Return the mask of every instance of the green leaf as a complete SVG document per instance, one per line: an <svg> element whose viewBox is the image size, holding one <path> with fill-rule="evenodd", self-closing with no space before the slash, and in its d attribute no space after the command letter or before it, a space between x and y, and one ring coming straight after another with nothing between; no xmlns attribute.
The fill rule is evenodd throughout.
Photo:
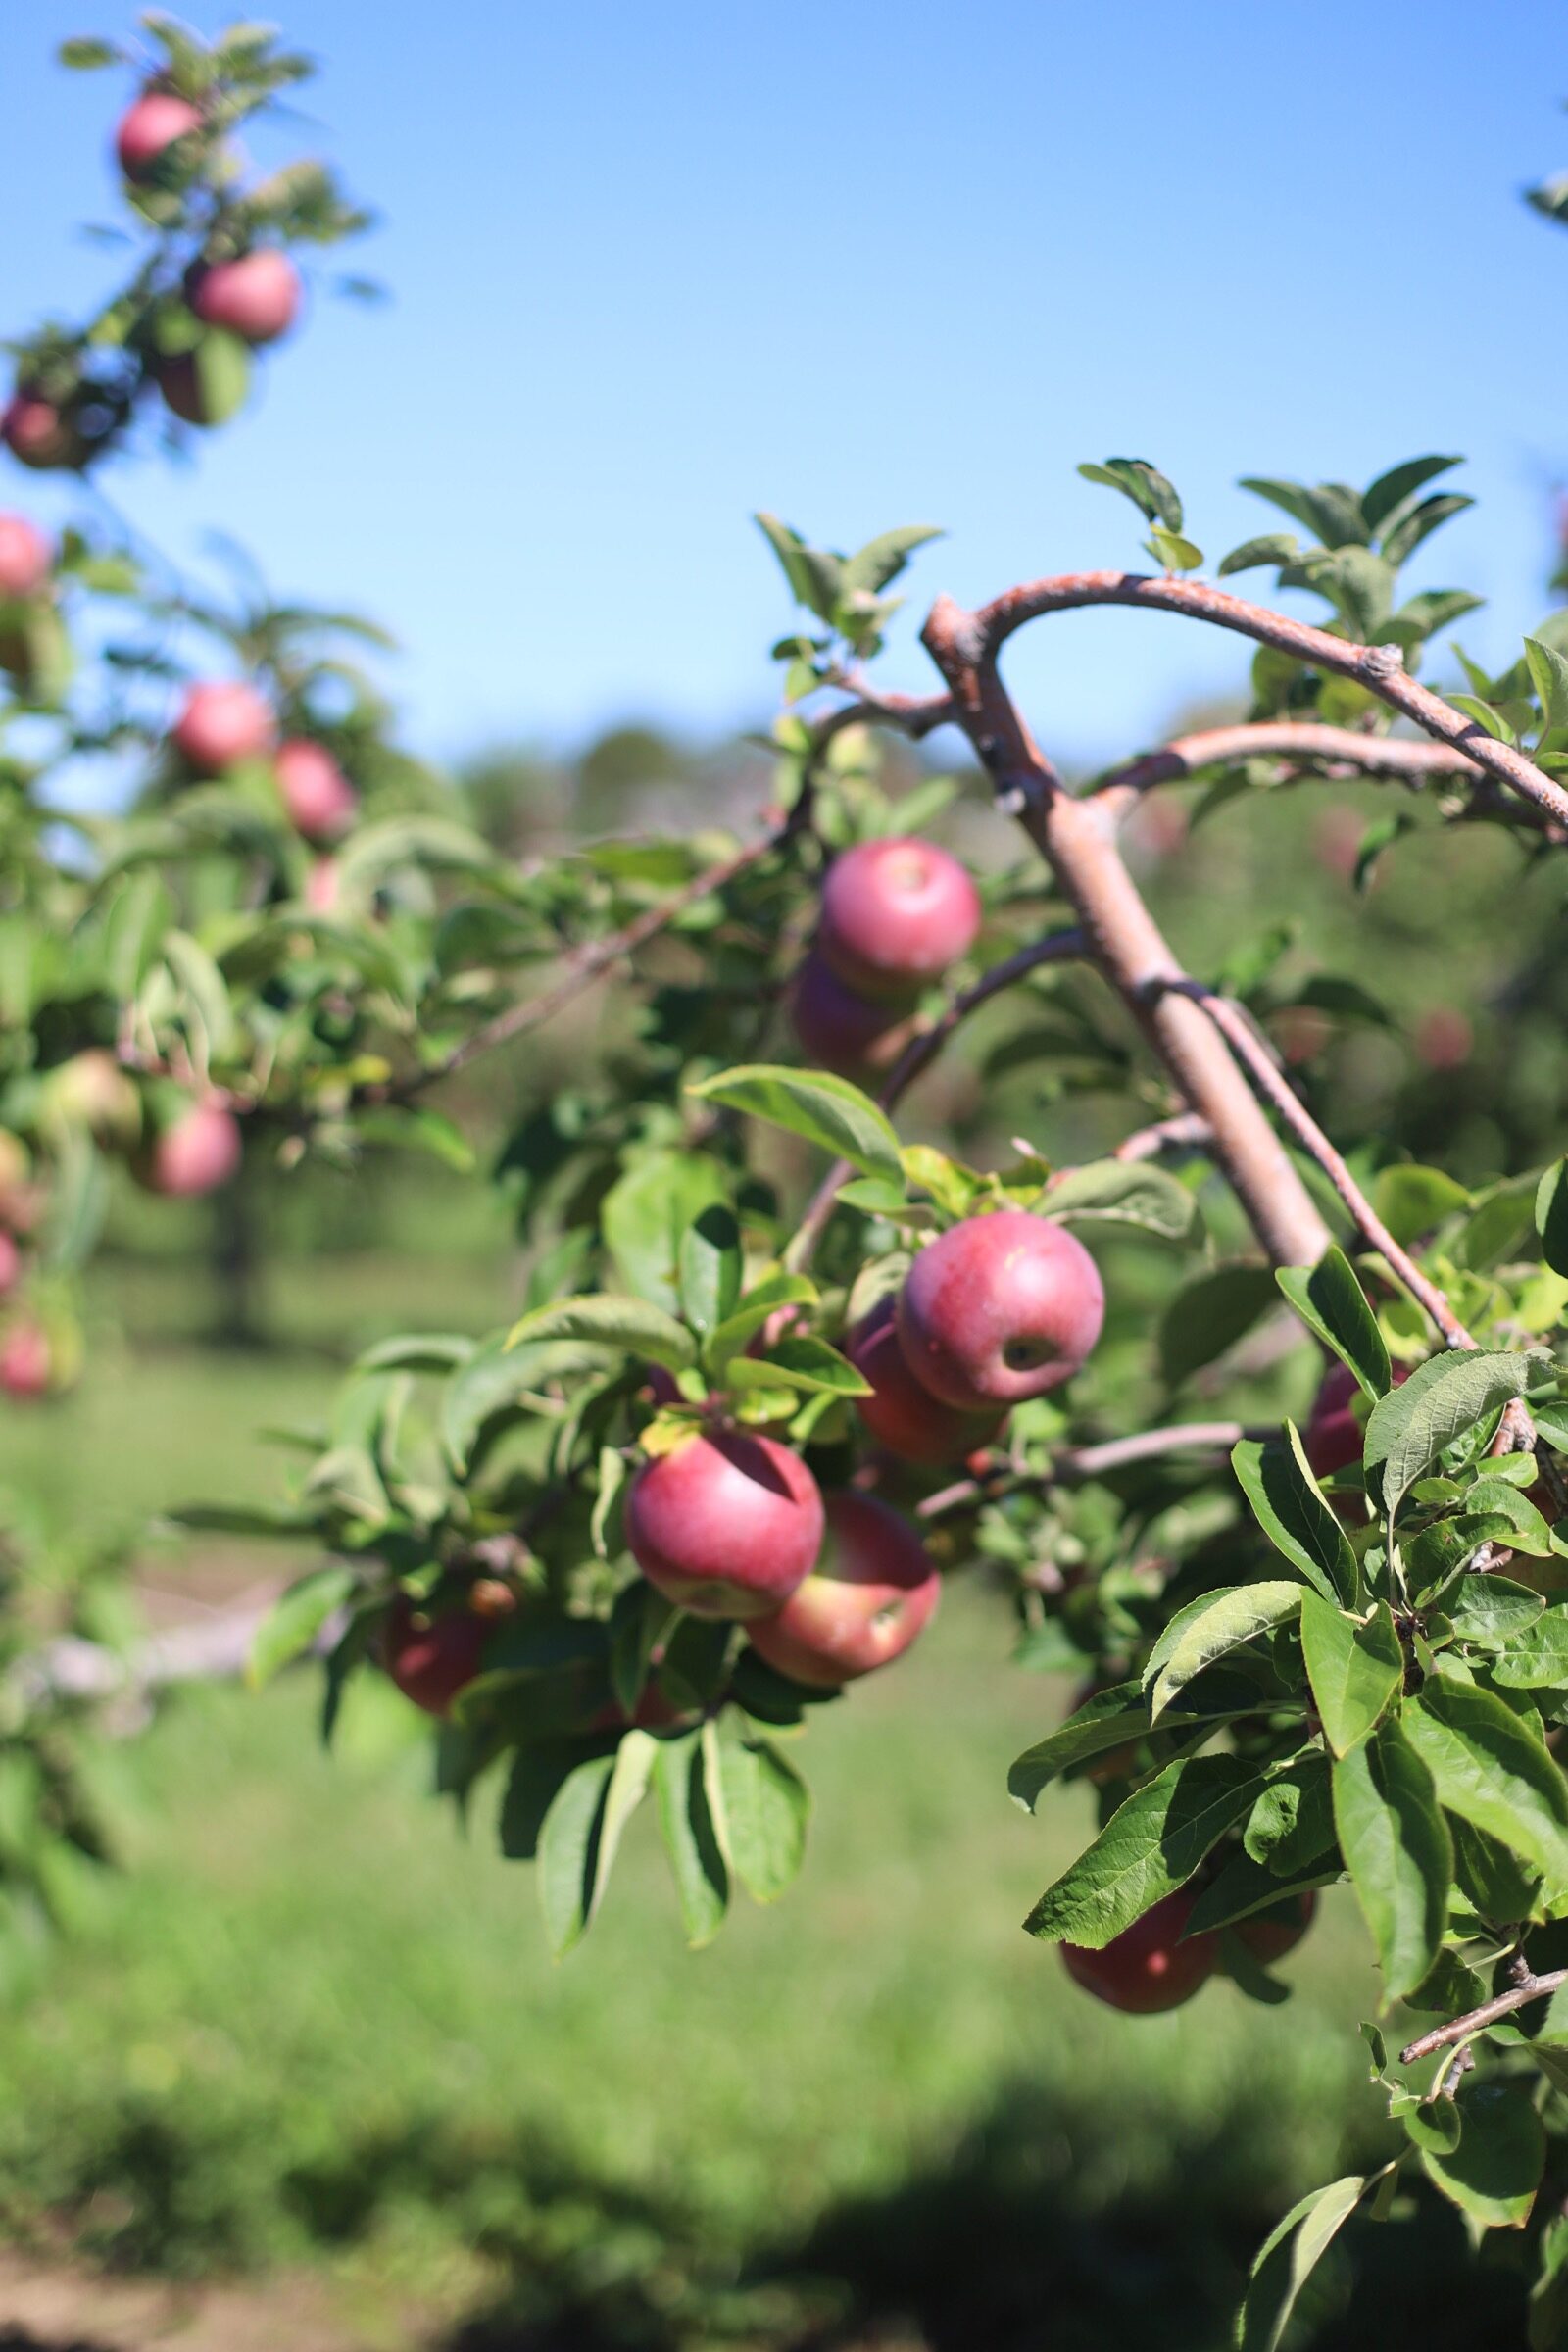
<svg viewBox="0 0 1568 2352"><path fill-rule="evenodd" d="M122 52L112 43L101 39L78 37L66 40L60 44L57 54L60 65L74 70L93 70L120 62Z"/></svg>
<svg viewBox="0 0 1568 2352"><path fill-rule="evenodd" d="M815 1287L808 1277L780 1270L760 1278L711 1335L706 1350L706 1360L715 1381L720 1381L731 1358L742 1352L774 1313L785 1306L814 1304L817 1295Z"/></svg>
<svg viewBox="0 0 1568 2352"><path fill-rule="evenodd" d="M1139 1683L1130 1680L1094 1693L1057 1729L1015 1759L1008 1772L1008 1793L1024 1810L1032 1812L1042 1790L1069 1766L1143 1736L1150 1728L1149 1711Z"/></svg>
<svg viewBox="0 0 1568 2352"><path fill-rule="evenodd" d="M1382 1169L1372 1190L1373 1206L1398 1243L1408 1246L1455 1214L1471 1206L1472 1195L1443 1170L1405 1162Z"/></svg>
<svg viewBox="0 0 1568 2352"><path fill-rule="evenodd" d="M1525 656L1531 678L1542 706L1546 728L1568 727L1568 660L1554 647L1537 638L1526 637Z"/></svg>
<svg viewBox="0 0 1568 2352"><path fill-rule="evenodd" d="M690 1087L689 1093L796 1133L836 1156L846 1159L865 1173L902 1184L903 1173L897 1135L883 1112L858 1089L843 1078L780 1067L750 1065L724 1071Z"/></svg>
<svg viewBox="0 0 1568 2352"><path fill-rule="evenodd" d="M1346 1363L1372 1403L1388 1393L1392 1378L1388 1349L1361 1285L1344 1252L1333 1244L1313 1268L1280 1268L1276 1277L1279 1288L1302 1321Z"/></svg>
<svg viewBox="0 0 1568 2352"><path fill-rule="evenodd" d="M689 1942L695 1948L708 1944L721 1928L728 1901L728 1874L719 1840L708 1779L711 1725L685 1735L660 1740L654 1765L654 1784L662 1835L670 1858Z"/></svg>
<svg viewBox="0 0 1568 2352"><path fill-rule="evenodd" d="M352 1568L329 1564L309 1572L289 1586L253 1636L247 1666L247 1679L254 1688L264 1686L278 1670L309 1649L332 1615L350 1602L360 1582Z"/></svg>
<svg viewBox="0 0 1568 2352"><path fill-rule="evenodd" d="M1233 1449L1231 1461L1256 1520L1274 1545L1330 1603L1354 1602L1359 1570L1348 1535L1312 1476L1295 1424L1287 1421L1282 1438L1268 1441L1244 1440Z"/></svg>
<svg viewBox="0 0 1568 2352"><path fill-rule="evenodd" d="M1457 2146L1448 2152L1423 2147L1420 2162L1435 2185L1481 2228L1522 2228L1528 2219L1544 2167L1546 2148L1544 2125L1525 2084L1487 2079L1466 2083L1458 2101L1461 2129Z"/></svg>
<svg viewBox="0 0 1568 2352"><path fill-rule="evenodd" d="M754 517L773 548L795 598L830 624L842 590L842 560L824 551L809 547L800 534L771 514L760 511Z"/></svg>
<svg viewBox="0 0 1568 2352"><path fill-rule="evenodd" d="M613 1695L628 1718L634 1715L645 1690L655 1650L667 1634L676 1613L672 1604L639 1577L618 1594L610 1620L610 1677Z"/></svg>
<svg viewBox="0 0 1568 2352"><path fill-rule="evenodd" d="M638 1158L607 1193L600 1206L601 1229L620 1282L631 1292L671 1313L678 1311L678 1263L682 1238L707 1209L729 1204L729 1184L724 1169L708 1155L673 1150L651 1152Z"/></svg>
<svg viewBox="0 0 1568 2352"><path fill-rule="evenodd" d="M808 1337L783 1337L773 1344L765 1357L755 1359L740 1354L729 1361L726 1376L730 1389L763 1389L778 1386L805 1394L855 1396L872 1394L871 1385L839 1351L818 1339Z"/></svg>
<svg viewBox="0 0 1568 2352"><path fill-rule="evenodd" d="M1463 462L1460 457L1431 455L1401 463L1377 477L1361 496L1361 512L1367 527L1375 534L1390 517L1428 481Z"/></svg>
<svg viewBox="0 0 1568 2352"><path fill-rule="evenodd" d="M1111 457L1102 464L1082 463L1076 468L1084 479L1113 487L1129 498L1150 522L1161 523L1169 533L1180 534L1184 518L1181 500L1169 480L1145 459Z"/></svg>
<svg viewBox="0 0 1568 2352"><path fill-rule="evenodd" d="M1375 1405L1369 1417L1363 1460L1369 1496L1391 1518L1406 1491L1458 1436L1529 1387L1542 1359L1511 1352L1450 1351L1417 1366L1403 1385L1393 1390Z"/></svg>
<svg viewBox="0 0 1568 2352"><path fill-rule="evenodd" d="M762 1739L720 1740L718 1751L726 1852L737 1877L757 1901L769 1904L786 1890L798 1873L804 1858L810 1802L806 1784L772 1743Z"/></svg>
<svg viewBox="0 0 1568 2352"><path fill-rule="evenodd" d="M740 1297L744 1263L738 1222L728 1206L714 1204L705 1208L687 1228L679 1244L678 1278L681 1311L687 1323L701 1338L710 1335L732 1312Z"/></svg>
<svg viewBox="0 0 1568 2352"><path fill-rule="evenodd" d="M1382 534L1382 555L1396 569L1403 564L1418 546L1445 522L1474 505L1474 499L1464 494L1446 492L1423 501L1405 514Z"/></svg>
<svg viewBox="0 0 1568 2352"><path fill-rule="evenodd" d="M1299 1584L1280 1581L1253 1584L1203 1596L1184 1624L1179 1640L1147 1680L1152 1721L1158 1718L1168 1704L1185 1686L1221 1656L1264 1632L1293 1620L1301 1606L1304 1594Z"/></svg>
<svg viewBox="0 0 1568 2352"><path fill-rule="evenodd" d="M1102 1222L1135 1226L1171 1242L1185 1242L1193 1233L1198 1210L1192 1195L1170 1174L1148 1163L1126 1163L1112 1159L1086 1163L1054 1179L1038 1205L1039 1213L1060 1223Z"/></svg>
<svg viewBox="0 0 1568 2352"><path fill-rule="evenodd" d="M1175 1293L1161 1316L1158 1339L1162 1377L1173 1388L1225 1353L1278 1301L1273 1273L1264 1265L1239 1264L1216 1268L1198 1276Z"/></svg>
<svg viewBox="0 0 1568 2352"><path fill-rule="evenodd" d="M1279 507L1317 535L1325 548L1333 549L1354 544L1365 544L1368 534L1357 496L1346 485L1324 483L1313 488L1279 479L1260 477L1241 477L1240 486Z"/></svg>
<svg viewBox="0 0 1568 2352"><path fill-rule="evenodd" d="M1179 1759L1124 1801L1095 1840L1045 1892L1025 1922L1025 1932L1047 1940L1069 1940L1092 1949L1102 1948L1157 1901L1186 1883L1212 1847L1250 1809L1265 1780L1258 1767L1229 1753Z"/></svg>
<svg viewBox="0 0 1568 2352"><path fill-rule="evenodd" d="M525 1314L512 1329L505 1344L509 1350L524 1345L563 1340L576 1340L624 1350L677 1372L697 1362L697 1347L686 1327L650 1302L635 1298L607 1295L592 1295L556 1301Z"/></svg>
<svg viewBox="0 0 1568 2352"><path fill-rule="evenodd" d="M1536 1622L1517 1634L1499 1651L1490 1668L1494 1681L1508 1689L1568 1689L1568 1607L1556 1606L1540 1615Z"/></svg>
<svg viewBox="0 0 1568 2352"><path fill-rule="evenodd" d="M1365 1741L1334 1761L1332 1785L1334 1818L1342 1854L1376 1950L1390 2000L1414 1991L1434 1963L1444 1936L1453 1852L1429 1769L1395 1722L1385 1722Z"/></svg>
<svg viewBox="0 0 1568 2352"><path fill-rule="evenodd" d="M1237 2339L1238 2352L1277 2352L1306 2279L1362 2197L1368 2182L1364 2177L1347 2176L1302 2198L1281 2221L1256 2257L1239 2321Z"/></svg>
<svg viewBox="0 0 1568 2352"><path fill-rule="evenodd" d="M1168 531L1156 525L1152 530L1146 545L1154 559L1166 571L1183 573L1200 568L1203 562L1203 553L1194 542L1182 535Z"/></svg>
<svg viewBox="0 0 1568 2352"><path fill-rule="evenodd" d="M1291 1878L1321 1864L1335 1843L1329 1758L1316 1750L1274 1772L1244 1827L1242 1842L1246 1858L1264 1867L1276 1880Z"/></svg>
<svg viewBox="0 0 1568 2352"><path fill-rule="evenodd" d="M1443 1805L1494 1837L1542 1872L1552 1900L1568 1887L1568 1785L1555 1761L1525 1721L1493 1691L1446 1675L1435 1675L1405 1703L1402 1719L1410 1743L1430 1772Z"/></svg>
<svg viewBox="0 0 1568 2352"><path fill-rule="evenodd" d="M1454 1592L1445 1597L1444 1607L1457 1639L1488 1651L1504 1648L1541 1616L1546 1604L1542 1596L1529 1589L1492 1574L1472 1573L1461 1578Z"/></svg>
<svg viewBox="0 0 1568 2352"><path fill-rule="evenodd" d="M1568 1185L1563 1181L1568 1174L1568 1159L1564 1159L1545 1170L1541 1179L1536 1199L1535 1219L1542 1243L1542 1256L1553 1272L1568 1278Z"/></svg>
<svg viewBox="0 0 1568 2352"><path fill-rule="evenodd" d="M426 1105L387 1104L366 1106L355 1110L356 1134L363 1140L382 1142L395 1148L420 1150L457 1173L470 1174L477 1165L475 1151L452 1119Z"/></svg>
<svg viewBox="0 0 1568 2352"><path fill-rule="evenodd" d="M538 1833L538 1887L552 1952L559 1959L578 1941L588 1922L599 1875L599 1856L608 1791L615 1758L607 1754L589 1759L568 1772L557 1787Z"/></svg>
<svg viewBox="0 0 1568 2352"><path fill-rule="evenodd" d="M1221 577L1263 565L1285 565L1299 561L1300 551L1296 535L1289 533L1269 533L1250 539L1228 553L1219 563L1216 573Z"/></svg>
<svg viewBox="0 0 1568 2352"><path fill-rule="evenodd" d="M858 593L878 594L903 572L910 553L946 534L937 526L902 526L875 536L844 563L840 592L847 597Z"/></svg>
<svg viewBox="0 0 1568 2352"><path fill-rule="evenodd" d="M1405 1660L1388 1604L1380 1602L1366 1623L1358 1623L1310 1592L1302 1596L1300 1627L1303 1655L1314 1701L1329 1746L1340 1757L1361 1741L1380 1720L1402 1684Z"/></svg>

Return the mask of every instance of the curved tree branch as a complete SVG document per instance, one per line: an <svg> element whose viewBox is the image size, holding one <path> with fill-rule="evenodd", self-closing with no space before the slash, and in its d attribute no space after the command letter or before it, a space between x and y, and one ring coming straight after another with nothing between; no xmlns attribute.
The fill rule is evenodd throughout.
<svg viewBox="0 0 1568 2352"><path fill-rule="evenodd" d="M1568 1969L1558 1969L1538 1975L1526 1974L1502 1993L1463 2015L1415 2038L1399 2052L1401 2064L1411 2065L1443 2049L1466 2042L1479 2033L1530 2003L1553 1993L1568 1983Z"/></svg>
<svg viewBox="0 0 1568 2352"><path fill-rule="evenodd" d="M1003 810L1015 814L1048 860L1082 920L1096 959L1120 994L1195 1110L1213 1132L1215 1153L1271 1258L1280 1265L1314 1264L1330 1244L1327 1227L1220 1037L1180 992L1186 978L1120 858L1104 809L1066 795L1054 765L1042 755L1003 685L991 649L996 626L942 598L927 618L922 639L950 686L956 715L992 777Z"/></svg>
<svg viewBox="0 0 1568 2352"><path fill-rule="evenodd" d="M1107 604L1171 612L1236 632L1356 683L1546 812L1559 824L1568 824L1568 794L1514 746L1501 742L1407 674L1398 646L1366 646L1249 603L1205 582L1105 570L1049 577L1015 587L966 617L965 659L977 668L993 663L1005 641L1027 622L1054 612Z"/></svg>
<svg viewBox="0 0 1568 2352"><path fill-rule="evenodd" d="M1122 817L1146 792L1162 784L1184 780L1208 767L1259 758L1297 762L1326 771L1396 777L1416 790L1432 779L1459 775L1480 779L1484 771L1469 753L1437 743L1372 735L1314 721L1248 721L1195 732L1114 769L1097 780L1088 797Z"/></svg>

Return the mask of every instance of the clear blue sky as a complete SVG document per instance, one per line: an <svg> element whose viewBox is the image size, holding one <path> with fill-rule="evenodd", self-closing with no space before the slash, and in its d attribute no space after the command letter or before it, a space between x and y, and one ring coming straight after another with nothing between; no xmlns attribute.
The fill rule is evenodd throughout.
<svg viewBox="0 0 1568 2352"><path fill-rule="evenodd" d="M734 0L297 0L284 23L326 68L307 94L353 187L386 216L357 254L397 295L380 311L327 303L270 368L258 410L204 445L193 472L120 468L111 484L128 513L182 558L219 522L252 544L281 590L368 607L405 641L400 689L420 748L449 755L504 735L567 739L631 714L705 731L753 719L771 707L766 646L791 615L748 512L760 504L842 545L899 521L942 522L953 536L918 559L911 614L943 585L970 602L1040 570L1141 561L1133 510L1075 478L1075 462L1118 452L1152 457L1185 492L1191 531L1214 555L1269 519L1234 483L1246 471L1355 479L1429 448L1465 452L1480 510L1442 535L1422 582L1464 581L1494 600L1465 637L1499 656L1543 609L1549 483L1568 468L1568 238L1519 205L1522 184L1568 163L1568 40L1551 0L1251 1L1095 0L879 0L768 8ZM113 264L71 232L112 205L106 144L121 82L54 68L50 45L67 32L124 29L102 0L49 0L0 17L7 328L96 293ZM1180 701L1238 679L1241 649L1160 615L1080 614L1045 622L1011 656L1046 744L1066 757L1109 757L1147 741ZM8 467L0 500L57 515L57 492ZM925 682L911 618L886 664L890 682Z"/></svg>

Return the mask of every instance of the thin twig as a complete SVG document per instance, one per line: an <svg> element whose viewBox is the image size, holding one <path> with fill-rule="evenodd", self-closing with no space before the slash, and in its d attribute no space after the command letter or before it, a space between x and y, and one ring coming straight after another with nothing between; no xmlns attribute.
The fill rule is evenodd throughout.
<svg viewBox="0 0 1568 2352"><path fill-rule="evenodd" d="M1568 1983L1568 1967L1537 1974L1528 1974L1503 1992L1467 2013L1415 2038L1400 2050L1401 2064L1413 2064L1443 2049L1470 2040L1479 2033L1530 2003L1553 1993Z"/></svg>
<svg viewBox="0 0 1568 2352"><path fill-rule="evenodd" d="M1267 1439L1277 1434L1275 1426L1254 1427L1232 1420L1169 1425L1088 1446L1064 1448L1054 1455L1046 1471L1031 1483L1045 1488L1083 1484L1132 1464L1177 1451L1206 1450L1227 1452L1246 1438ZM919 1501L914 1514L923 1519L938 1517L968 1502L987 1499L1013 1469L1005 1456L1000 1456L991 1472L957 1481Z"/></svg>
<svg viewBox="0 0 1568 2352"><path fill-rule="evenodd" d="M1305 771L1393 776L1417 789L1431 779L1466 774L1480 781L1484 771L1468 752L1434 742L1397 739L1316 722L1284 720L1241 723L1195 732L1117 767L1098 780L1089 796L1120 818L1152 787L1187 779L1204 769L1258 758L1297 763Z"/></svg>
<svg viewBox="0 0 1568 2352"><path fill-rule="evenodd" d="M566 958L563 977L549 990L509 1006L451 1050L442 1059L383 1087L366 1090L361 1099L368 1102L402 1101L461 1071L476 1058L544 1025L601 976L662 931L686 909L713 892L720 890L783 844L799 826L795 812L788 816L775 816L762 836L710 865L612 934L577 948Z"/></svg>
<svg viewBox="0 0 1568 2352"><path fill-rule="evenodd" d="M972 655L977 663L994 661L1002 646L1021 625L1054 612L1109 604L1159 610L1209 622L1282 651L1317 668L1349 678L1548 813L1560 825L1568 824L1568 795L1521 751L1488 734L1484 728L1409 676L1397 645L1365 646L1249 603L1211 585L1188 579L1098 571L1045 578L1010 589L972 615Z"/></svg>
<svg viewBox="0 0 1568 2352"><path fill-rule="evenodd" d="M1085 956L1088 944L1079 929L1059 931L1022 948L988 970L969 989L955 997L931 1024L908 1041L876 1097L881 1109L892 1110L914 1080L925 1070L957 1027L975 1010L1037 968ZM789 1264L799 1271L808 1265L833 1211L838 1193L857 1173L853 1163L840 1159L829 1168L808 1204L790 1246Z"/></svg>
<svg viewBox="0 0 1568 2352"><path fill-rule="evenodd" d="M1165 1152L1212 1150L1213 1138L1208 1122L1198 1113L1185 1111L1129 1134L1115 1149L1112 1156L1121 1161L1134 1163L1155 1158Z"/></svg>

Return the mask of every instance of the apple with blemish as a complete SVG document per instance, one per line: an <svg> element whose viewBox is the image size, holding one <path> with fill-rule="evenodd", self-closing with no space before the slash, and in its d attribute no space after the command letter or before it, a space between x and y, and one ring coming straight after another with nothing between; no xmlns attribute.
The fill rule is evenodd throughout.
<svg viewBox="0 0 1568 2352"><path fill-rule="evenodd" d="M257 690L242 681L200 682L189 689L172 731L173 744L194 771L204 774L218 774L247 760L261 758L272 751L277 729L270 707Z"/></svg>
<svg viewBox="0 0 1568 2352"><path fill-rule="evenodd" d="M871 1385L871 1394L855 1399L856 1409L866 1430L883 1447L903 1460L934 1466L965 1459L996 1440L1005 1415L997 1410L981 1415L943 1402L926 1388L909 1367L897 1334L895 1297L890 1292L861 1318L850 1335L844 1349L849 1360Z"/></svg>
<svg viewBox="0 0 1568 2352"><path fill-rule="evenodd" d="M1182 1888L1157 1901L1132 1925L1097 1951L1065 1942L1060 1947L1066 1969L1076 1983L1107 2005L1129 2014L1152 2014L1174 2009L1193 1997L1215 1969L1220 1949L1214 1935L1205 1933L1183 1938L1196 1897Z"/></svg>
<svg viewBox="0 0 1568 2352"><path fill-rule="evenodd" d="M825 1538L818 1561L777 1613L747 1625L750 1642L766 1663L795 1681L814 1688L834 1688L890 1664L911 1646L933 1617L940 1593L940 1577L912 1523L876 1497L851 1490L830 1494L825 1501Z"/></svg>
<svg viewBox="0 0 1568 2352"><path fill-rule="evenodd" d="M624 1513L627 1544L647 1579L674 1604L706 1618L749 1619L776 1611L808 1575L820 1549L824 1525L823 1504L814 1477L800 1456L770 1437L715 1428L645 1462L629 1490Z"/></svg>
<svg viewBox="0 0 1568 2352"><path fill-rule="evenodd" d="M1024 1210L1008 1209L964 1220L938 1237L918 1253L897 1298L897 1331L904 1354L914 1376L934 1396L959 1409L980 1412L1016 1403L1058 1387L1080 1369L1100 1338L1105 1311L1100 1273L1088 1251L1063 1226Z"/></svg>
<svg viewBox="0 0 1568 2352"><path fill-rule="evenodd" d="M834 859L823 887L817 945L820 955L843 982L867 997L906 998L916 993L968 952L980 928L981 906L975 885L961 864L948 853L916 837L901 836L859 843Z"/></svg>

